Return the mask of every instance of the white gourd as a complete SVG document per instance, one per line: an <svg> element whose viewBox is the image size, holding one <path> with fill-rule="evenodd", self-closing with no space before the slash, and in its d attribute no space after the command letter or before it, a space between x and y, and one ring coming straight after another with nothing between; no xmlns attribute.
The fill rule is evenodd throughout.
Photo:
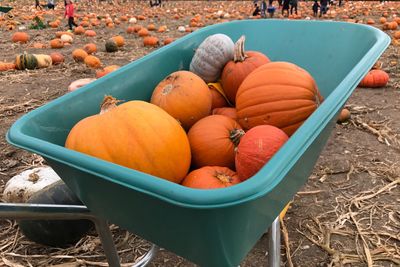
<svg viewBox="0 0 400 267"><path fill-rule="evenodd" d="M53 170L53 169L47 166L44 166L25 171L11 178L6 184L3 193L3 201L11 203L23 203L27 201L32 195L45 187L51 184L60 180L60 178Z"/></svg>
<svg viewBox="0 0 400 267"><path fill-rule="evenodd" d="M82 87L96 80L95 78L82 78L84 79L79 79L74 81L70 84L68 88L68 92L71 92L77 90L77 89Z"/></svg>
<svg viewBox="0 0 400 267"><path fill-rule="evenodd" d="M202 78L207 83L216 81L219 78L224 66L228 61L233 60L234 54L234 44L230 37L224 34L215 34L206 38L200 45L196 51L194 55L190 64L190 71L196 74Z"/></svg>
<svg viewBox="0 0 400 267"><path fill-rule="evenodd" d="M136 24L137 23L137 19L134 17L133 17L129 19L129 23L132 24Z"/></svg>
<svg viewBox="0 0 400 267"><path fill-rule="evenodd" d="M62 34L60 39L62 39L60 40L64 43L72 43L73 41L73 39L70 35L66 34Z"/></svg>

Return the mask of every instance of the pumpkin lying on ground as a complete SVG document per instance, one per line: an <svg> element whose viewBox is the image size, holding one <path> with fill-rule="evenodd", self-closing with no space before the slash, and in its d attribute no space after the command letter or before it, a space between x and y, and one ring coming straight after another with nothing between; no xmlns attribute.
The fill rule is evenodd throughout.
<svg viewBox="0 0 400 267"><path fill-rule="evenodd" d="M190 66L190 71L196 74L208 83L216 81L219 77L224 67L227 62L233 59L234 51L234 44L230 37L224 34L215 34L208 37L200 44L195 53L191 61Z"/></svg>
<svg viewBox="0 0 400 267"><path fill-rule="evenodd" d="M84 79L79 79L72 82L68 87L68 92L70 92L74 91L79 88L84 86L97 79L93 78L82 78Z"/></svg>
<svg viewBox="0 0 400 267"><path fill-rule="evenodd" d="M26 43L30 40L30 36L27 33L23 32L15 32L12 37L12 42L17 43L15 42L22 43Z"/></svg>
<svg viewBox="0 0 400 267"><path fill-rule="evenodd" d="M74 244L86 234L95 225L89 220L23 220L18 221L19 227L24 235L29 239L37 243L54 247L66 247ZM34 204L46 204L69 205L82 205L81 201L70 190L61 180L46 187L32 195L27 202Z"/></svg>
<svg viewBox="0 0 400 267"><path fill-rule="evenodd" d="M389 80L389 76L385 71L376 69L377 70L372 70L368 72L368 73L359 84L360 87L377 88L386 86Z"/></svg>
<svg viewBox="0 0 400 267"><path fill-rule="evenodd" d="M88 54L85 50L81 49L75 49L72 53L72 55L73 59L77 62L84 62L85 58L89 55Z"/></svg>
<svg viewBox="0 0 400 267"><path fill-rule="evenodd" d="M46 68L51 66L52 64L52 60L51 56L42 54L34 54L34 55L36 58L38 63L37 66L39 68Z"/></svg>
<svg viewBox="0 0 400 267"><path fill-rule="evenodd" d="M240 180L235 172L226 167L212 166L207 166L197 169L189 173L185 179L183 180L182 185L193 188L200 189L210 189L223 188L231 186L240 183Z"/></svg>
<svg viewBox="0 0 400 267"><path fill-rule="evenodd" d="M202 79L192 72L186 71L177 71L167 76L164 80L159 83L153 92L151 99L151 103L159 106L180 122L185 129L187 130L195 123L202 118L210 114L212 102L208 86Z"/></svg>
<svg viewBox="0 0 400 267"><path fill-rule="evenodd" d="M104 76L113 71L114 71L121 67L117 65L111 65L109 66L108 66L103 69L96 72L96 78L100 78Z"/></svg>
<svg viewBox="0 0 400 267"><path fill-rule="evenodd" d="M44 167L40 167L24 171L12 177L6 184L4 188L3 195L3 201L10 203L23 203L27 201L33 194L39 191L47 186L60 180L60 178L53 170L53 169L47 166L42 166Z"/></svg>
<svg viewBox="0 0 400 267"><path fill-rule="evenodd" d="M243 36L235 43L234 59L226 64L223 70L221 77L221 83L225 94L231 103L234 104L235 102L236 94L239 87L245 78L254 70L260 66L270 62L269 58L260 52L254 51L246 51L245 53L244 47L245 37Z"/></svg>
<svg viewBox="0 0 400 267"><path fill-rule="evenodd" d="M276 127L268 125L260 125L249 130L241 139L236 151L235 162L236 170L241 181L248 179L258 172L273 156L288 139L288 136L283 131Z"/></svg>
<svg viewBox="0 0 400 267"><path fill-rule="evenodd" d="M57 65L60 64L64 62L64 57L61 53L55 52L54 52L50 54L51 60L52 58L52 63L53 65Z"/></svg>
<svg viewBox="0 0 400 267"><path fill-rule="evenodd" d="M155 105L142 101L130 101L117 106L118 101L110 96L106 96L101 106L100 114L87 117L76 124L69 133L65 146L68 148L111 162L171 181L179 184L187 174L190 166L191 156L189 142L185 132L176 120L163 110Z"/></svg>
<svg viewBox="0 0 400 267"><path fill-rule="evenodd" d="M322 97L313 78L308 72L292 63L284 62L271 62L261 66L249 74L239 87L236 98L236 106L238 121L243 128L247 130L258 125L262 125L266 124L275 126L283 130L287 135L291 136L316 109L322 101Z"/></svg>
<svg viewBox="0 0 400 267"><path fill-rule="evenodd" d="M235 149L239 144L241 137L245 134L240 125L234 120L226 116L220 115L211 115L199 120L193 125L188 132L188 136L192 154L192 163L195 167L212 166L216 166L227 167L231 169L235 169Z"/></svg>
<svg viewBox="0 0 400 267"><path fill-rule="evenodd" d="M16 69L16 67L15 63L5 62L0 62L0 71L5 71L12 70Z"/></svg>
<svg viewBox="0 0 400 267"><path fill-rule="evenodd" d="M114 52L118 51L118 46L113 39L108 39L110 40L107 40L105 44L105 48L107 52Z"/></svg>
<svg viewBox="0 0 400 267"><path fill-rule="evenodd" d="M30 70L34 69L38 67L38 61L36 57L32 54L28 54L24 53L25 54L18 55L16 56L15 61L16 68L20 70L30 69Z"/></svg>

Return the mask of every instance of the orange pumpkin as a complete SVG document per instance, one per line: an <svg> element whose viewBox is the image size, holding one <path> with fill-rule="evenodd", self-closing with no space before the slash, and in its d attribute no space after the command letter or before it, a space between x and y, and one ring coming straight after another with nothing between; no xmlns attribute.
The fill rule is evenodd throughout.
<svg viewBox="0 0 400 267"><path fill-rule="evenodd" d="M239 88L236 98L236 105L238 121L243 128L247 130L258 125L269 124L277 127L283 130L287 135L291 136L316 109L322 101L322 97L313 78L308 72L294 64L286 62L271 62L261 66L248 75Z"/></svg>
<svg viewBox="0 0 400 267"><path fill-rule="evenodd" d="M188 133L189 142L191 147L192 159L192 163L195 167L212 166L218 166L227 167L231 169L235 169L235 150L239 143L241 138L244 134L244 132L239 124L234 120L226 116L220 115L211 115L197 121L190 129Z"/></svg>
<svg viewBox="0 0 400 267"><path fill-rule="evenodd" d="M212 110L212 114L215 115L223 115L228 117L234 120L237 120L237 113L235 108L233 107L224 107L220 108L216 108Z"/></svg>
<svg viewBox="0 0 400 267"><path fill-rule="evenodd" d="M64 62L64 57L61 53L55 52L54 52L50 54L51 60L52 58L52 63L53 65L57 65L60 64Z"/></svg>
<svg viewBox="0 0 400 267"><path fill-rule="evenodd" d="M65 144L67 148L74 150L139 171L165 179L179 184L186 176L190 166L190 147L186 134L177 121L160 108L144 101L132 101L116 106L117 100L107 95L101 107L100 114L84 118L73 127L68 136Z"/></svg>
<svg viewBox="0 0 400 267"><path fill-rule="evenodd" d="M212 166L207 166L202 168L195 170L189 173L183 181L182 185L187 187L199 189L210 189L223 188L231 186L240 183L240 180L235 172L226 167Z"/></svg>
<svg viewBox="0 0 400 267"><path fill-rule="evenodd" d="M253 51L244 52L244 45L245 37L243 36L235 43L234 60L227 63L224 68L221 77L221 83L224 91L230 103L234 104L235 102L236 94L239 87L245 78L254 70L260 66L265 64L271 61L265 55L259 52Z"/></svg>
<svg viewBox="0 0 400 267"><path fill-rule="evenodd" d="M138 34L140 37L144 37L149 35L149 31L145 28L141 28L138 32Z"/></svg>
<svg viewBox="0 0 400 267"><path fill-rule="evenodd" d="M116 70L117 69L121 67L117 65L111 65L106 67L102 70L100 70L96 72L96 78L100 78L106 75L111 72Z"/></svg>
<svg viewBox="0 0 400 267"><path fill-rule="evenodd" d="M96 32L92 30L86 30L85 33L86 36L91 37L95 37L96 36Z"/></svg>
<svg viewBox="0 0 400 267"><path fill-rule="evenodd" d="M85 33L85 29L81 26L76 27L74 30L74 32L76 35L80 35Z"/></svg>
<svg viewBox="0 0 400 267"><path fill-rule="evenodd" d="M58 38L54 39L50 41L50 46L51 48L56 49L63 48L64 46L64 42L62 42L62 40Z"/></svg>
<svg viewBox="0 0 400 267"><path fill-rule="evenodd" d="M261 169L285 143L288 139L288 137L283 131L276 127L269 125L260 125L249 130L241 139L236 151L235 160L235 165L239 178L243 181L251 177Z"/></svg>
<svg viewBox="0 0 400 267"><path fill-rule="evenodd" d="M167 76L164 80L159 83L153 92L151 99L151 103L161 107L180 122L185 129L187 130L195 123L202 118L210 114L211 108L211 98L208 86L200 77L193 73L188 71L177 71Z"/></svg>
<svg viewBox="0 0 400 267"><path fill-rule="evenodd" d="M86 58L85 56L84 62L88 67L95 68L99 68L101 67L101 63L100 59L94 56L90 55L89 54Z"/></svg>
<svg viewBox="0 0 400 267"><path fill-rule="evenodd" d="M348 109L344 108L343 108L340 113L338 117L337 122L341 123L347 121L349 118L350 120L351 115L350 111Z"/></svg>
<svg viewBox="0 0 400 267"><path fill-rule="evenodd" d="M393 38L396 39L400 39L400 31L396 31L393 35Z"/></svg>
<svg viewBox="0 0 400 267"><path fill-rule="evenodd" d="M169 37L168 37L164 39L164 45L167 45L173 42L175 40L173 38Z"/></svg>
<svg viewBox="0 0 400 267"><path fill-rule="evenodd" d="M85 50L81 49L75 49L72 53L72 55L73 59L77 62L83 62L88 55L88 54Z"/></svg>
<svg viewBox="0 0 400 267"><path fill-rule="evenodd" d="M90 44L86 44L83 49L89 54L93 54L97 52L97 48L95 44L93 43L88 43Z"/></svg>
<svg viewBox="0 0 400 267"><path fill-rule="evenodd" d="M129 26L126 31L128 34L131 34L135 32L135 28L133 26Z"/></svg>
<svg viewBox="0 0 400 267"><path fill-rule="evenodd" d="M159 43L159 39L157 37L151 36L147 36L143 38L144 47L145 46L157 46Z"/></svg>
<svg viewBox="0 0 400 267"><path fill-rule="evenodd" d="M12 35L12 42L16 43L17 42L22 43L26 43L30 40L30 36L26 33L24 32L17 32Z"/></svg>
<svg viewBox="0 0 400 267"><path fill-rule="evenodd" d="M376 69L368 72L368 73L363 79L360 83L359 86L362 87L377 88L386 86L389 80L389 76L385 71Z"/></svg>
<svg viewBox="0 0 400 267"><path fill-rule="evenodd" d="M148 30L151 31L155 31L156 29L155 25L153 24L149 24L147 27Z"/></svg>
<svg viewBox="0 0 400 267"><path fill-rule="evenodd" d="M16 70L14 69L16 69L16 65L14 63L4 62L0 62L0 71Z"/></svg>
<svg viewBox="0 0 400 267"><path fill-rule="evenodd" d="M118 35L119 36L115 36L111 38L116 43L118 47L121 47L125 45L125 40L122 36Z"/></svg>

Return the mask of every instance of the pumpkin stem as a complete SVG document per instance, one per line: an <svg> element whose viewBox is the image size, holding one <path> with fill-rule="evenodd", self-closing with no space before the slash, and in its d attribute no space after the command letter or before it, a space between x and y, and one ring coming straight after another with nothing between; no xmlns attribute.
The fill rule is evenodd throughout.
<svg viewBox="0 0 400 267"><path fill-rule="evenodd" d="M236 148L239 144L240 140L245 133L244 130L240 129L234 129L230 131L230 139Z"/></svg>
<svg viewBox="0 0 400 267"><path fill-rule="evenodd" d="M104 98L102 103L100 107L100 114L106 113L107 112L117 107L117 103L121 102L121 100L117 100L117 99L109 95L106 95Z"/></svg>
<svg viewBox="0 0 400 267"><path fill-rule="evenodd" d="M243 62L247 56L246 57L244 49L245 35L241 36L235 44L234 51L234 62Z"/></svg>
<svg viewBox="0 0 400 267"><path fill-rule="evenodd" d="M221 181L223 183L228 184L226 183L231 183L232 177L223 173L216 173L215 177Z"/></svg>

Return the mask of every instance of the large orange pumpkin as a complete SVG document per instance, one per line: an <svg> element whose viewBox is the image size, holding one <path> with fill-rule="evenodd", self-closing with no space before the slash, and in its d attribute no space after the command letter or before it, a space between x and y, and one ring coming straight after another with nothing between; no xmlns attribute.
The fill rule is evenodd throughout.
<svg viewBox="0 0 400 267"><path fill-rule="evenodd" d="M283 131L276 127L268 125L260 125L249 130L241 139L236 151L235 164L239 178L243 181L251 177L259 171L272 157L288 139L288 137Z"/></svg>
<svg viewBox="0 0 400 267"><path fill-rule="evenodd" d="M190 166L191 155L189 143L186 134L177 121L160 108L144 101L132 101L116 106L117 100L109 96L106 96L101 108L100 114L91 116L83 119L74 126L68 135L65 146L71 149L108 161L171 181L179 184L187 174Z"/></svg>
<svg viewBox="0 0 400 267"><path fill-rule="evenodd" d="M159 83L153 92L151 99L151 102L167 111L170 115L179 120L183 127L187 130L196 122L202 118L210 114L211 110L211 98L208 86L200 77L193 73L188 71L177 71L167 76L164 80Z"/></svg>
<svg viewBox="0 0 400 267"><path fill-rule="evenodd" d="M255 51L244 51L244 44L245 38L243 35L236 43L235 45L234 60L227 63L224 68L221 77L221 83L224 91L230 103L234 104L238 88L246 77L254 70L260 66L270 62L269 58L263 54L259 52Z"/></svg>
<svg viewBox="0 0 400 267"><path fill-rule="evenodd" d="M194 170L188 174L186 178L183 180L182 185L188 187L199 189L210 189L223 188L231 186L240 183L240 180L235 172L226 167L212 166L207 166L202 168Z"/></svg>
<svg viewBox="0 0 400 267"><path fill-rule="evenodd" d="M363 79L360 83L359 86L362 87L377 88L386 86L389 80L389 76L385 71L376 69L368 72L368 73Z"/></svg>
<svg viewBox="0 0 400 267"><path fill-rule="evenodd" d="M248 75L239 88L236 98L236 106L238 121L243 128L247 130L258 125L269 124L277 127L283 130L287 135L291 136L314 111L315 111L322 101L322 97L313 78L308 72L294 64L286 62L272 62L261 66Z"/></svg>
<svg viewBox="0 0 400 267"><path fill-rule="evenodd" d="M192 157L192 163L195 167L212 166L218 166L227 167L231 169L235 169L235 148L239 145L240 139L244 134L244 132L239 124L234 120L226 116L220 115L212 115L204 118L195 123L190 129L188 133L189 142L191 147Z"/></svg>

